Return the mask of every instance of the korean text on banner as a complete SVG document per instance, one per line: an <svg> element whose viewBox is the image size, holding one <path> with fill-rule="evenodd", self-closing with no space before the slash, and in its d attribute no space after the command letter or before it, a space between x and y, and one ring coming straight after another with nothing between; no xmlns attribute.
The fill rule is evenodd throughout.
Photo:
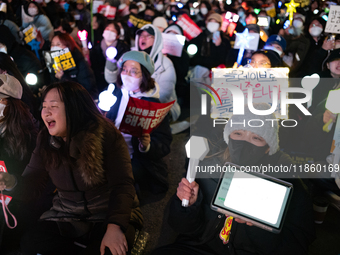
<svg viewBox="0 0 340 255"><path fill-rule="evenodd" d="M161 103L151 102L144 100L130 97L119 129L121 131L136 137L140 137L144 133L150 133L156 128L157 128L162 121L166 116L175 102L174 101L167 103Z"/></svg>
<svg viewBox="0 0 340 255"><path fill-rule="evenodd" d="M143 19L138 18L135 16L131 14L129 16L129 19L127 23L129 27L134 27L138 29L139 29L145 25L150 24L152 23L149 21L147 21Z"/></svg>
<svg viewBox="0 0 340 255"><path fill-rule="evenodd" d="M187 14L182 14L178 19L176 23L178 25L183 29L184 36L189 40L190 40L198 36L202 31L196 24Z"/></svg>
<svg viewBox="0 0 340 255"><path fill-rule="evenodd" d="M118 8L114 7L113 7L109 5L99 5L97 9L98 13L103 14L107 19L111 20L115 19L116 13L116 9Z"/></svg>
<svg viewBox="0 0 340 255"><path fill-rule="evenodd" d="M271 68L267 69L263 68L242 68L236 69L228 68L226 69L213 69L213 82L212 87L214 88L221 99L222 104L216 100L216 104L212 100L211 117L214 118L230 118L233 113L233 96L231 92L226 86L234 86L239 88L242 92L245 98L244 99L245 104L247 104L248 96L248 89L252 88L252 102L255 103L264 102L272 105L273 99L273 87L278 88L278 105L275 112L276 117L285 119L289 116L281 116L281 107L280 96L281 88L288 88L288 78L289 68Z"/></svg>
<svg viewBox="0 0 340 255"><path fill-rule="evenodd" d="M334 33L339 34L340 32L340 6L332 5L330 8L328 19L326 24L325 31L327 33Z"/></svg>
<svg viewBox="0 0 340 255"><path fill-rule="evenodd" d="M35 27L36 26L30 25L22 31L25 43L27 44L33 40L34 39L36 39L37 33L37 31Z"/></svg>
<svg viewBox="0 0 340 255"><path fill-rule="evenodd" d="M70 48L65 48L65 49L57 51L54 51L50 52L51 57L53 61L53 68L54 70L58 69L62 69L64 71L72 69L76 67L76 65L72 55L69 49ZM46 55L45 58L46 60Z"/></svg>
<svg viewBox="0 0 340 255"><path fill-rule="evenodd" d="M94 0L92 6L92 12L93 14L98 13L98 9L100 5L101 6L104 5L104 1L100 0Z"/></svg>

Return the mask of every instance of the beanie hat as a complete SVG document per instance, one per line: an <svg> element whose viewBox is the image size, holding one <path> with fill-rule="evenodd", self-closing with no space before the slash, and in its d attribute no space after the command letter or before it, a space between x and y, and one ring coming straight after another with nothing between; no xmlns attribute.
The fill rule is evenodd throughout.
<svg viewBox="0 0 340 255"><path fill-rule="evenodd" d="M259 50L253 53L252 56L256 54L262 54L266 56L270 60L271 66L272 67L281 67L282 63L281 59L278 53L272 50L265 50L261 49L263 50Z"/></svg>
<svg viewBox="0 0 340 255"><path fill-rule="evenodd" d="M119 68L122 68L123 64L128 60L132 60L137 62L144 66L150 73L151 76L154 72L154 63L150 56L146 53L142 51L130 51L128 52L127 52L119 59L118 64L117 62Z"/></svg>
<svg viewBox="0 0 340 255"><path fill-rule="evenodd" d="M340 49L335 49L332 51L331 52L327 60L327 63L329 63L335 60L340 59Z"/></svg>
<svg viewBox="0 0 340 255"><path fill-rule="evenodd" d="M6 74L0 74L0 99L5 98L11 97L17 99L21 99L23 91L22 87L19 81L13 76Z"/></svg>
<svg viewBox="0 0 340 255"><path fill-rule="evenodd" d="M172 31L180 35L183 35L183 29L181 27L176 24L171 24L173 25L170 25L165 29L163 33L167 33L171 31Z"/></svg>
<svg viewBox="0 0 340 255"><path fill-rule="evenodd" d="M278 35L271 35L267 40L265 45L270 45L274 43L280 45L278 46L282 46L281 47L284 52L286 49L286 45L287 45L286 41L282 36Z"/></svg>
<svg viewBox="0 0 340 255"><path fill-rule="evenodd" d="M152 23L154 26L164 28L164 29L168 27L168 24L165 18L163 17L158 17L154 19Z"/></svg>
<svg viewBox="0 0 340 255"><path fill-rule="evenodd" d="M278 126L277 121L266 121L266 119L277 119L273 113L269 115L256 115L250 112L247 105L245 107L245 111L244 115L233 115L229 120L224 129L224 134L223 132L224 139L227 144L229 143L229 135L234 131L239 130L243 130L252 132L258 135L264 139L267 143L269 147L269 155L275 154L279 149ZM265 103L254 103L253 105L255 109L260 110L266 110L270 109L269 104ZM255 120L251 124L252 126L248 125L248 120ZM256 125L260 126L262 122L264 126L258 127L251 127Z"/></svg>
<svg viewBox="0 0 340 255"><path fill-rule="evenodd" d="M216 13L213 13L209 15L207 19L208 22L210 19L214 19L215 20L219 23L222 24L222 16L220 14Z"/></svg>

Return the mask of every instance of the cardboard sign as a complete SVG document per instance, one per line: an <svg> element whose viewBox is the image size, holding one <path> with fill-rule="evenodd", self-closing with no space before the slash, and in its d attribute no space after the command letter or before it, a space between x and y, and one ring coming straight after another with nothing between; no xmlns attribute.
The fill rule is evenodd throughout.
<svg viewBox="0 0 340 255"><path fill-rule="evenodd" d="M61 69L64 71L74 69L76 66L75 62L71 53L68 48L65 48L65 49L57 51L45 51L43 52L46 64L46 65L51 73L57 69Z"/></svg>
<svg viewBox="0 0 340 255"><path fill-rule="evenodd" d="M174 56L181 57L182 53L182 50L185 43L185 36L179 35L162 33L163 42L163 46L162 53L164 54L168 54Z"/></svg>
<svg viewBox="0 0 340 255"><path fill-rule="evenodd" d="M4 161L0 161L0 172L6 172L6 173L8 172ZM3 195L5 200L5 204L8 205L12 199L12 197L11 196ZM2 203L2 199L0 199L0 203Z"/></svg>
<svg viewBox="0 0 340 255"><path fill-rule="evenodd" d="M143 19L137 18L137 17L133 15L129 15L129 18L128 23L127 21L129 27L134 27L138 29L139 29L145 25L150 24L152 23L149 21L147 21Z"/></svg>
<svg viewBox="0 0 340 255"><path fill-rule="evenodd" d="M180 16L176 22L176 24L180 26L183 30L184 35L189 41L192 39L197 37L202 31L196 24L187 14L184 14Z"/></svg>
<svg viewBox="0 0 340 255"><path fill-rule="evenodd" d="M24 40L27 45L30 42L34 39L36 39L37 33L37 31L34 25L30 25L22 31Z"/></svg>
<svg viewBox="0 0 340 255"><path fill-rule="evenodd" d="M94 0L92 4L92 12L93 14L98 13L98 10L99 6L103 6L104 5L104 1L100 0Z"/></svg>
<svg viewBox="0 0 340 255"><path fill-rule="evenodd" d="M255 50L255 52L258 48L260 34L258 33L250 33L248 34L252 37L251 38L248 43L244 45L244 49L249 50ZM236 33L236 41L235 39L234 49L240 49L240 46L243 44L239 44L240 39L243 33Z"/></svg>
<svg viewBox="0 0 340 255"><path fill-rule="evenodd" d="M281 105L280 96L281 88L288 88L288 78L289 68L244 68L236 69L228 68L226 69L213 69L213 82L212 86L220 97L222 104L217 100L211 102L212 107L211 112L211 118L230 118L233 113L233 96L230 90L225 86L234 86L239 88L243 92L245 105L247 104L248 92L248 88L252 88L252 102L255 103L263 102L272 105L273 87L278 88L278 105L275 113L276 117L285 119L289 116L281 116Z"/></svg>
<svg viewBox="0 0 340 255"><path fill-rule="evenodd" d="M328 18L325 29L326 34L327 33L332 33L339 34L340 32L340 6L331 5L329 13Z"/></svg>
<svg viewBox="0 0 340 255"><path fill-rule="evenodd" d="M116 13L116 7L113 7L109 5L100 5L97 9L98 13L103 14L107 19L111 20L115 19Z"/></svg>
<svg viewBox="0 0 340 255"><path fill-rule="evenodd" d="M158 127L159 125L169 112L175 101L167 103L157 103L131 97L130 96L119 130L136 137L140 137L144 133L151 133L154 129Z"/></svg>

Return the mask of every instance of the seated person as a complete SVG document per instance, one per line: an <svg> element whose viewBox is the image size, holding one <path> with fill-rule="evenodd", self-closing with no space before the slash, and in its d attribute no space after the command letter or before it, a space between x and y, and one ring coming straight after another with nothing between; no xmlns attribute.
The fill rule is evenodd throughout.
<svg viewBox="0 0 340 255"><path fill-rule="evenodd" d="M220 236L224 229L227 216L212 210L210 205L221 173L198 172L195 181L190 184L184 177L180 182L176 192L171 201L168 222L173 229L180 234L175 243L159 248L152 253L152 255L160 254L164 255L171 254L200 254L204 255L221 254L294 254L298 255L307 254L309 245L314 238L314 230L312 218L312 205L308 194L298 179L292 179L286 180L294 185L294 190L282 230L278 235L254 226L239 219L233 219L231 230L225 239ZM277 121L273 125L264 119L276 119L274 114L260 116L252 114L246 107L244 115L233 115L225 127L223 136L228 145L217 156L211 157L207 156L200 164L204 166L218 165L223 166L225 162L231 162L242 166L266 164L275 165L291 165L292 161L289 156L279 150L278 131ZM239 123L251 119L261 119L265 124L260 128L238 125L230 125L231 121ZM259 110L268 110L270 106L264 103L258 103L253 106ZM186 199L190 202L188 207L182 207L182 199Z"/></svg>
<svg viewBox="0 0 340 255"><path fill-rule="evenodd" d="M132 163L133 171L136 183L142 186L145 184L155 193L165 192L168 188L167 175L167 166L163 159L170 151L170 146L172 138L168 117L166 116L158 127L149 134L144 134L140 137L135 137L128 134L122 133L128 146ZM115 122L115 126L119 128L121 123L130 97L141 99L153 102L159 102L159 86L151 76L154 72L154 64L150 56L144 52L131 51L124 54L118 62L119 69L117 81L117 85L123 89L115 89L114 93L117 97L117 101L107 114L108 118Z"/></svg>

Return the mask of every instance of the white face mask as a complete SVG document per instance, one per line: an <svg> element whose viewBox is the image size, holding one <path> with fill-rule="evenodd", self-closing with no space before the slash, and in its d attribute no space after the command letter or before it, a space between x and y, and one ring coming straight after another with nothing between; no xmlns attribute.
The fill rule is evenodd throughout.
<svg viewBox="0 0 340 255"><path fill-rule="evenodd" d="M52 46L51 49L51 51L58 51L64 49L58 46Z"/></svg>
<svg viewBox="0 0 340 255"><path fill-rule="evenodd" d="M116 33L109 30L104 30L103 35L103 37L106 41L111 43L115 41L117 37L117 34Z"/></svg>
<svg viewBox="0 0 340 255"><path fill-rule="evenodd" d="M296 28L301 28L303 26L303 22L300 20L293 20L293 26Z"/></svg>
<svg viewBox="0 0 340 255"><path fill-rule="evenodd" d="M201 9L200 7L200 12L204 15L206 15L208 13L208 9L204 7L202 7Z"/></svg>
<svg viewBox="0 0 340 255"><path fill-rule="evenodd" d="M217 32L220 26L219 23L213 22L208 22L207 25L207 29L212 33L214 33L216 30Z"/></svg>
<svg viewBox="0 0 340 255"><path fill-rule="evenodd" d="M123 28L120 28L120 34L119 38L120 40L124 40L124 38L125 32Z"/></svg>
<svg viewBox="0 0 340 255"><path fill-rule="evenodd" d="M320 36L323 30L324 29L317 26L314 26L310 28L309 31L309 32L312 37L316 37Z"/></svg>
<svg viewBox="0 0 340 255"><path fill-rule="evenodd" d="M281 58L281 55L283 52L277 49L273 46L269 45L263 47L265 48L263 49L272 50L278 53Z"/></svg>
<svg viewBox="0 0 340 255"><path fill-rule="evenodd" d="M7 49L5 45L4 47L2 47L0 48L0 52L2 52L6 54L7 54Z"/></svg>
<svg viewBox="0 0 340 255"><path fill-rule="evenodd" d="M124 88L129 91L136 91L140 89L140 86L142 82L142 77L138 78L133 77L128 75L121 74L121 77L123 85Z"/></svg>
<svg viewBox="0 0 340 255"><path fill-rule="evenodd" d="M162 4L157 4L155 7L157 11L162 11L164 7L164 5Z"/></svg>
<svg viewBox="0 0 340 255"><path fill-rule="evenodd" d="M0 118L4 117L4 113L3 115L4 112L4 110L6 107L7 106L1 103L0 104Z"/></svg>
<svg viewBox="0 0 340 255"><path fill-rule="evenodd" d="M170 10L166 10L166 12L165 10L166 16L170 17L171 13L171 11Z"/></svg>
<svg viewBox="0 0 340 255"><path fill-rule="evenodd" d="M31 16L36 16L38 13L38 9L34 7L30 7L32 8L28 8L28 14Z"/></svg>

